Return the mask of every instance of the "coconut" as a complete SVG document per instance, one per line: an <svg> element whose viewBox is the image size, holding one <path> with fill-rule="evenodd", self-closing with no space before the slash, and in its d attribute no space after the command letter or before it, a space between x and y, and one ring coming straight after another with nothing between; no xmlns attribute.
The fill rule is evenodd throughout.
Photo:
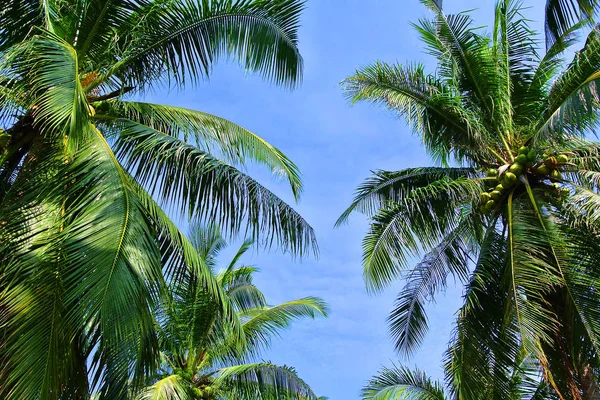
<svg viewBox="0 0 600 400"><path fill-rule="evenodd" d="M534 161L529 160L525 163L525 167L527 168L531 168L535 163Z"/></svg>
<svg viewBox="0 0 600 400"><path fill-rule="evenodd" d="M498 184L495 189L497 191L501 192L505 189L503 185L502 184Z"/></svg>
<svg viewBox="0 0 600 400"><path fill-rule="evenodd" d="M491 192L491 198L496 201L497 201L502 197L502 193L499 191L495 190Z"/></svg>
<svg viewBox="0 0 600 400"><path fill-rule="evenodd" d="M484 204L488 202L486 201L489 201L491 197L490 194L486 192L482 192L480 196L481 200L481 202Z"/></svg>
<svg viewBox="0 0 600 400"><path fill-rule="evenodd" d="M545 165L541 165L543 166L538 167L536 171L537 174L542 175L547 175L551 173L551 169L547 166Z"/></svg>
<svg viewBox="0 0 600 400"><path fill-rule="evenodd" d="M513 173L518 176L519 175L523 172L523 167L521 164L515 163L510 166L509 171Z"/></svg>
<svg viewBox="0 0 600 400"><path fill-rule="evenodd" d="M488 211L492 209L495 205L495 201L493 200L489 200L486 204L485 206Z"/></svg>
<svg viewBox="0 0 600 400"><path fill-rule="evenodd" d="M523 154L527 155L528 151L529 153L529 148L527 146L523 146L519 148L518 152L519 154Z"/></svg>
<svg viewBox="0 0 600 400"><path fill-rule="evenodd" d="M561 172L558 170L553 170L551 173L551 177L555 179L562 180L563 177L562 176Z"/></svg>
<svg viewBox="0 0 600 400"><path fill-rule="evenodd" d="M508 188L507 183L512 184L516 183L517 179L517 175L512 172L508 172L504 174L504 176L503 185Z"/></svg>
<svg viewBox="0 0 600 400"><path fill-rule="evenodd" d="M564 155L565 154L560 154L559 156L558 154L557 161L560 163L567 163L569 160L568 156Z"/></svg>
<svg viewBox="0 0 600 400"><path fill-rule="evenodd" d="M561 194L561 195L566 196L570 195L571 194L569 189L565 187L560 190Z"/></svg>
<svg viewBox="0 0 600 400"><path fill-rule="evenodd" d="M489 168L487 172L487 177L497 177L498 175L498 170L493 168Z"/></svg>
<svg viewBox="0 0 600 400"><path fill-rule="evenodd" d="M515 158L515 162L523 165L524 164L527 162L527 156L525 154L521 154Z"/></svg>
<svg viewBox="0 0 600 400"><path fill-rule="evenodd" d="M550 186L555 189L558 190L560 189L560 185L557 183L552 183Z"/></svg>
<svg viewBox="0 0 600 400"><path fill-rule="evenodd" d="M530 150L527 155L527 159L530 161L535 161L536 157L536 152L534 150Z"/></svg>

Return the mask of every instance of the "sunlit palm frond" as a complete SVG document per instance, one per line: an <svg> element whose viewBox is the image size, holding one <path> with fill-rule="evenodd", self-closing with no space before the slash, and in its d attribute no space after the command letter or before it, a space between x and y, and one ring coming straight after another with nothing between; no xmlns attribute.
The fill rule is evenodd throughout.
<svg viewBox="0 0 600 400"><path fill-rule="evenodd" d="M288 205L259 183L236 169L193 146L171 136L132 121L124 122L116 147L117 154L136 179L144 186L153 188L153 193L157 194L163 201L173 205L190 217L211 220L220 225L228 234L247 229L253 239L267 246L277 243L294 254L304 255L311 249L316 251L316 242L313 230L301 216Z"/></svg>
<svg viewBox="0 0 600 400"><path fill-rule="evenodd" d="M428 185L444 178L457 179L463 177L473 177L477 176L476 170L469 168L445 168L428 167L424 168L410 168L399 171L375 171L373 176L368 178L357 188L354 200L352 203L337 220L336 227L346 222L351 213L357 211L367 215L371 216L380 208L389 202L393 202L398 203L410 196L411 191Z"/></svg>
<svg viewBox="0 0 600 400"><path fill-rule="evenodd" d="M215 381L216 385L227 385L230 389L225 398L229 399L252 400L276 400L282 398L293 400L316 400L317 397L312 390L303 380L299 378L296 372L290 367L280 367L268 362L251 364L245 364L232 367L223 368L219 370Z"/></svg>
<svg viewBox="0 0 600 400"><path fill-rule="evenodd" d="M365 281L369 290L380 291L392 282L407 267L408 257L429 251L439 244L449 232L456 228L461 215L461 209L478 198L481 188L480 183L474 180L460 178L455 180L443 179L413 190L405 200L398 203L391 203L380 210L373 218L370 230L363 240L363 260Z"/></svg>
<svg viewBox="0 0 600 400"><path fill-rule="evenodd" d="M395 367L391 368L384 368L375 376L368 383L362 390L362 399L367 400L392 400L396 399L417 400L444 400L446 399L442 385L433 381L423 372L419 370L413 370L403 367Z"/></svg>
<svg viewBox="0 0 600 400"><path fill-rule="evenodd" d="M229 56L239 61L246 68L260 73L273 82L293 86L300 80L302 61L297 46L297 34L299 15L303 8L303 2L296 0L269 2L246 0L231 2L192 2L177 0L161 4L153 3L146 13L132 14L128 22L121 27L122 33L131 35L134 39L123 44L124 52L118 61L107 71L106 76L116 75L127 86L144 85L166 74L177 83L182 84L188 81L195 81L207 75L215 59L224 56Z"/></svg>
<svg viewBox="0 0 600 400"><path fill-rule="evenodd" d="M302 318L313 318L328 316L328 305L320 299L315 297L307 297L301 299L289 301L273 307L261 307L245 310L239 313L239 315L243 322L243 328L250 346L249 350L253 353L269 347L273 337L277 337L281 330L288 328L293 321Z"/></svg>
<svg viewBox="0 0 600 400"><path fill-rule="evenodd" d="M472 144L482 140L482 136L486 135L486 129L473 112L461 104L461 97L452 88L431 75L427 75L422 65L412 66L391 65L383 63L377 63L363 68L354 75L343 82L345 93L354 102L365 100L378 104L382 104L399 113L422 136L426 146L436 157L443 161L448 160L452 148L452 154L460 159L472 148ZM474 156L486 157L478 154Z"/></svg>
<svg viewBox="0 0 600 400"><path fill-rule="evenodd" d="M182 138L189 143L191 138L196 146L206 152L221 156L228 162L243 166L250 161L266 166L277 176L288 180L296 199L302 190L302 184L298 169L283 153L255 134L233 123L210 114L183 108L147 103L116 100L97 104L98 118L101 118L100 111L114 118L122 118L134 121L176 138Z"/></svg>

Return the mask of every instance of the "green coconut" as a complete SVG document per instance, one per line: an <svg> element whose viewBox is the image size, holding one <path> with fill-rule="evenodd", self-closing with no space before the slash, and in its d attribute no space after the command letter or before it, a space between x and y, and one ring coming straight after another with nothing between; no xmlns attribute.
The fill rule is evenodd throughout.
<svg viewBox="0 0 600 400"><path fill-rule="evenodd" d="M555 189L558 190L560 189L560 185L557 183L552 183L550 186Z"/></svg>
<svg viewBox="0 0 600 400"><path fill-rule="evenodd" d="M489 168L487 172L487 177L497 177L498 175L498 170L493 168Z"/></svg>
<svg viewBox="0 0 600 400"><path fill-rule="evenodd" d="M519 154L523 154L527 155L528 151L529 153L529 148L527 146L523 146L519 148L518 152Z"/></svg>
<svg viewBox="0 0 600 400"><path fill-rule="evenodd" d="M515 163L516 164L512 164L509 168L509 171L513 173L518 176L518 175L522 174L523 170L523 166L521 164Z"/></svg>
<svg viewBox="0 0 600 400"><path fill-rule="evenodd" d="M495 190L491 192L491 195L490 195L493 200L497 201L502 197L502 193L499 191Z"/></svg>
<svg viewBox="0 0 600 400"><path fill-rule="evenodd" d="M552 178L562 180L562 173L558 170L554 170L551 172L551 176Z"/></svg>
<svg viewBox="0 0 600 400"><path fill-rule="evenodd" d="M566 196L570 195L571 194L570 189L565 187L560 190L561 195Z"/></svg>
<svg viewBox="0 0 600 400"><path fill-rule="evenodd" d="M564 155L565 154L560 154L559 156L558 154L557 161L560 163L567 163L569 160L568 156Z"/></svg>
<svg viewBox="0 0 600 400"><path fill-rule="evenodd" d="M490 193L484 192L482 192L480 196L481 200L482 203L484 204L491 199Z"/></svg>
<svg viewBox="0 0 600 400"><path fill-rule="evenodd" d="M493 200L489 200L486 204L485 206L487 210L491 210L495 205L495 201Z"/></svg>
<svg viewBox="0 0 600 400"><path fill-rule="evenodd" d="M534 161L529 160L525 163L525 167L527 168L531 168L535 163Z"/></svg>
<svg viewBox="0 0 600 400"><path fill-rule="evenodd" d="M530 161L535 161L536 159L536 152L534 150L530 150L527 155L527 159Z"/></svg>
<svg viewBox="0 0 600 400"><path fill-rule="evenodd" d="M503 186L508 187L510 187L506 185L509 184L511 187L517 181L517 177L515 173L511 172L508 172L504 174Z"/></svg>
<svg viewBox="0 0 600 400"><path fill-rule="evenodd" d="M551 173L551 169L547 166L545 165L541 165L543 166L538 167L536 171L537 174L542 175L547 175Z"/></svg>
<svg viewBox="0 0 600 400"><path fill-rule="evenodd" d="M498 184L495 189L497 191L501 192L505 189L503 185L502 184Z"/></svg>
<svg viewBox="0 0 600 400"><path fill-rule="evenodd" d="M521 154L515 158L515 162L521 164L525 164L527 161L527 155L523 154Z"/></svg>

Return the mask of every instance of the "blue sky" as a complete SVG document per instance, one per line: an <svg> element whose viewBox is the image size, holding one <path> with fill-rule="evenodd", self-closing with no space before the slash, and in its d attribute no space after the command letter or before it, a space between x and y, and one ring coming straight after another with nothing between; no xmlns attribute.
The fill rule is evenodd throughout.
<svg viewBox="0 0 600 400"><path fill-rule="evenodd" d="M424 61L431 72L435 67L424 53L410 24L429 12L416 0L308 0L300 32L300 47L305 63L304 82L298 90L289 91L270 85L256 76L246 75L238 66L222 62L216 65L210 81L181 92L154 94L147 100L198 109L229 119L255 132L279 148L301 168L306 189L300 201L295 207L315 228L320 246L320 259L309 258L299 261L273 250L269 252L261 250L247 257L245 261L262 268L256 282L264 290L272 304L310 295L323 297L331 307L330 319L298 322L277 341L264 358L279 364L293 365L318 394L334 400L358 399L361 386L381 367L398 361L388 335L385 319L401 286L397 284L378 296L368 296L362 279L361 256L361 240L368 227L366 220L359 215L352 217L348 225L334 229L334 222L351 201L355 187L375 169L395 170L431 164L419 141L397 117L370 104L349 105L339 86L339 82L361 66L376 60L392 62ZM461 287L450 287L429 309L430 331L420 351L404 364L420 367L436 378L442 378L441 359L450 335L454 314L460 305ZM446 11L452 12L479 7L475 14L478 24L490 25L493 1L456 1L446 1ZM252 174L286 200L292 202L291 193L285 185L272 180L267 172L251 169ZM542 19L543 1L535 0L527 15L538 21Z"/></svg>

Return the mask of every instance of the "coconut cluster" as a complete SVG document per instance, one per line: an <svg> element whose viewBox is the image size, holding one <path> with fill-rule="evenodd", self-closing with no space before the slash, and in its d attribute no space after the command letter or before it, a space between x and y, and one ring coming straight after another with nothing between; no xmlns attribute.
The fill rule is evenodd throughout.
<svg viewBox="0 0 600 400"><path fill-rule="evenodd" d="M481 211L486 213L492 211L500 202L509 191L519 184L519 176L526 174L530 174L537 177L538 180L551 179L549 180L558 181L562 180L561 167L569 162L568 156L564 154L551 154L543 153L540 161L537 152L526 146L522 146L518 151L518 155L514 158L514 162L510 165L506 165L498 169L494 168L490 168L487 172L487 176L491 182L496 181L496 185L487 191L481 193ZM552 186L561 191L561 194L565 195L569 194L569 189L565 188L561 189L558 183L554 182Z"/></svg>

